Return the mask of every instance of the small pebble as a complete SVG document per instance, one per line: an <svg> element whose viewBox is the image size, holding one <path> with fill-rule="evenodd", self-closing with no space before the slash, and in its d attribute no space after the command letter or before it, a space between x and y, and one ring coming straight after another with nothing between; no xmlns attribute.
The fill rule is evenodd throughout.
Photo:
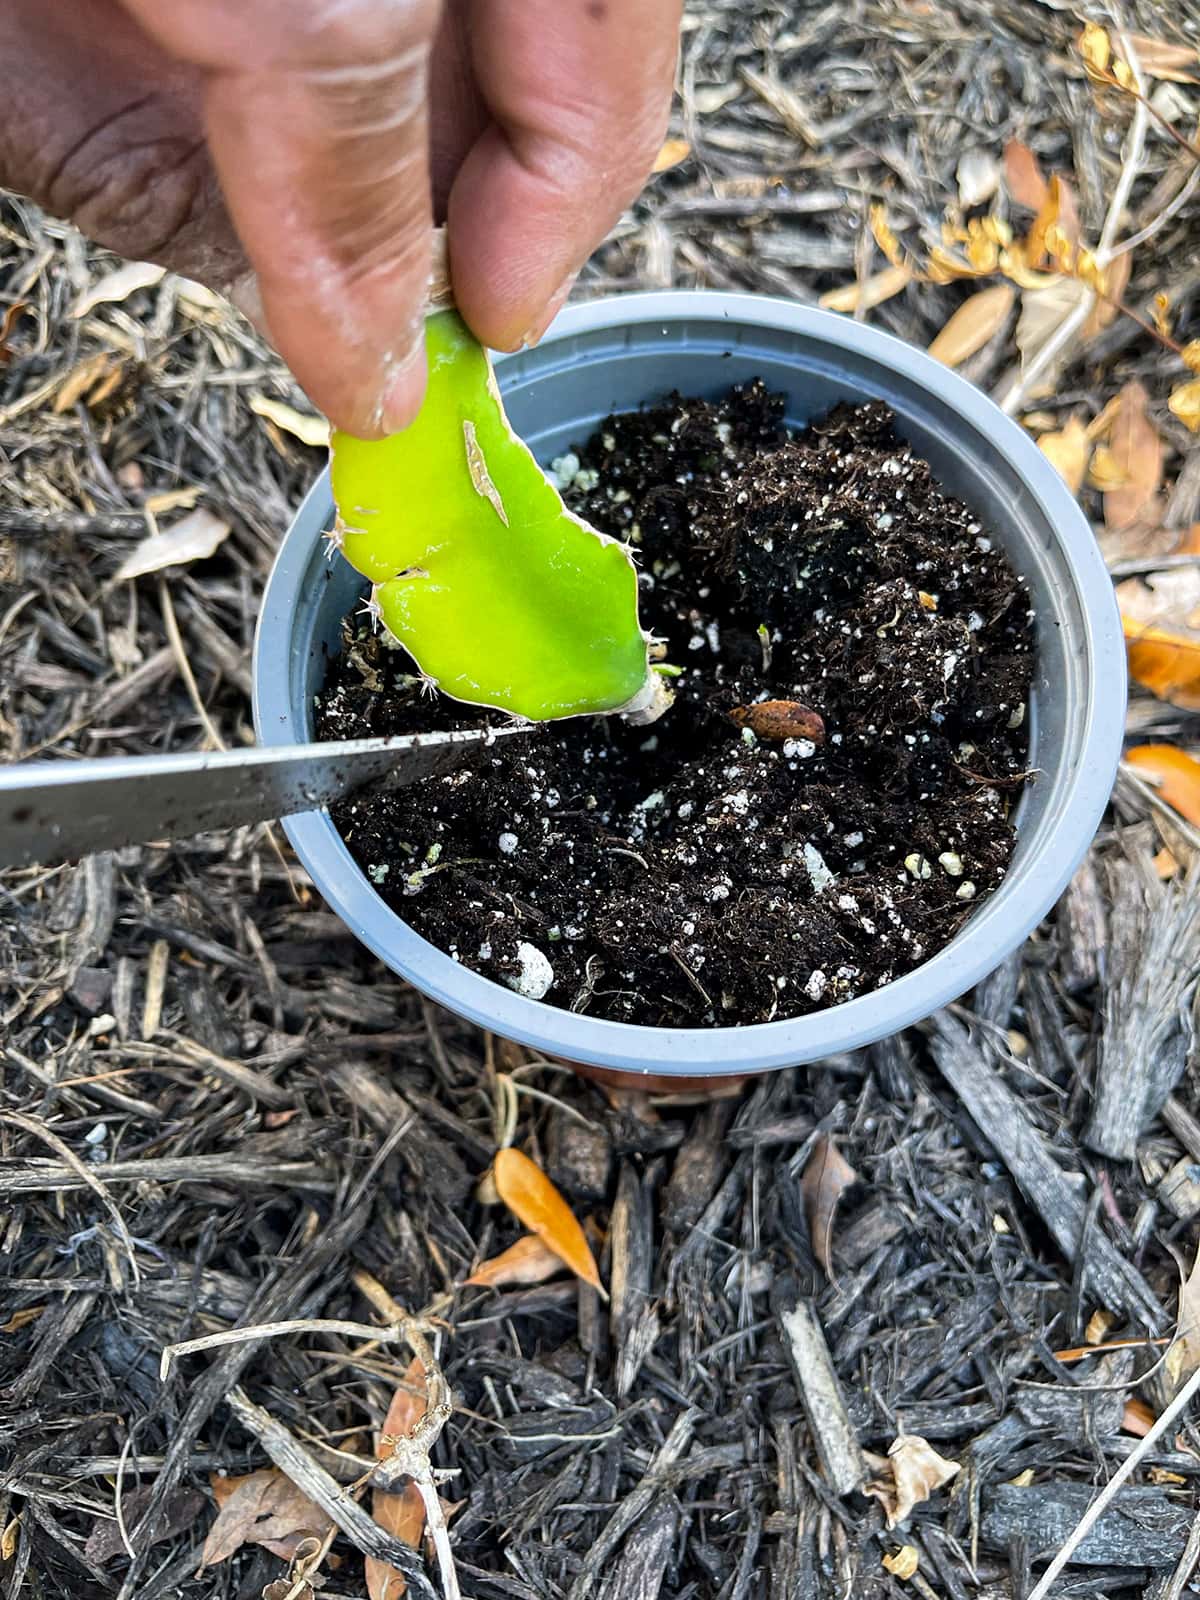
<svg viewBox="0 0 1200 1600"><path fill-rule="evenodd" d="M976 887L972 881L966 879L958 888L955 896L961 900L970 900L974 898L976 894Z"/></svg>
<svg viewBox="0 0 1200 1600"><path fill-rule="evenodd" d="M514 833L504 832L499 836L498 843L499 850L506 855L513 855L518 847L518 838Z"/></svg>
<svg viewBox="0 0 1200 1600"><path fill-rule="evenodd" d="M961 877L964 870L963 862L960 856L953 852L947 851L939 855L938 860L946 874L952 877Z"/></svg>
<svg viewBox="0 0 1200 1600"><path fill-rule="evenodd" d="M930 863L922 854L915 852L906 856L904 864L906 869L914 879L928 880L932 875L932 869Z"/></svg>

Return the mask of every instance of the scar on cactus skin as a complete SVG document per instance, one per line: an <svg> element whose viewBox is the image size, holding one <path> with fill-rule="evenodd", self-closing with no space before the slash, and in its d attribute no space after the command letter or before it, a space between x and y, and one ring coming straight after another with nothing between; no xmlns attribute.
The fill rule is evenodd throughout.
<svg viewBox="0 0 1200 1600"><path fill-rule="evenodd" d="M403 433L369 442L336 432L331 440L331 471L338 516L330 544L373 584L367 610L410 652L423 678L454 699L500 709L533 721L615 712L638 724L655 720L672 702L662 667L652 663L650 638L638 623L638 576L629 549L570 512L506 417L489 357L450 305L444 269L431 280L425 333L430 378L421 413Z"/></svg>

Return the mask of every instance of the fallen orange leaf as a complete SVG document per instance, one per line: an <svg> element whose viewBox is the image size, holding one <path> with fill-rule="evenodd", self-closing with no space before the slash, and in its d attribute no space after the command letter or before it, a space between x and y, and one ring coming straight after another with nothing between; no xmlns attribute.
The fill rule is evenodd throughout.
<svg viewBox="0 0 1200 1600"><path fill-rule="evenodd" d="M1005 178L1009 194L1016 204L1026 209L1037 212L1045 202L1048 192L1048 186L1037 158L1033 151L1021 141L1014 138L1007 143L1004 150Z"/></svg>
<svg viewBox="0 0 1200 1600"><path fill-rule="evenodd" d="M1200 711L1200 638L1142 623L1123 615L1122 622L1126 640L1130 677L1159 697L1187 710Z"/></svg>
<svg viewBox="0 0 1200 1600"><path fill-rule="evenodd" d="M233 1478L213 1474L209 1481L219 1513L208 1533L201 1557L201 1567L216 1565L228 1559L246 1544L260 1545L285 1560L291 1560L306 1539L323 1539L332 1524L328 1516L276 1467Z"/></svg>
<svg viewBox="0 0 1200 1600"><path fill-rule="evenodd" d="M539 1236L543 1243L582 1279L597 1289L602 1288L596 1264L582 1229L566 1202L550 1180L530 1158L512 1147L498 1151L492 1168L498 1195L524 1226Z"/></svg>
<svg viewBox="0 0 1200 1600"><path fill-rule="evenodd" d="M1168 744L1146 744L1127 750L1125 760L1156 785L1162 798L1190 822L1200 827L1200 763L1180 749Z"/></svg>
<svg viewBox="0 0 1200 1600"><path fill-rule="evenodd" d="M1114 460L1124 479L1124 485L1106 492L1104 500L1105 524L1112 531L1157 520L1157 497L1163 471L1163 445L1147 413L1147 392L1140 383L1133 381L1122 387L1120 407L1113 422L1110 447Z"/></svg>
<svg viewBox="0 0 1200 1600"><path fill-rule="evenodd" d="M523 1236L499 1255L484 1262L465 1281L466 1285L484 1287L540 1284L563 1269L564 1261L535 1234Z"/></svg>
<svg viewBox="0 0 1200 1600"><path fill-rule="evenodd" d="M393 1397L376 1444L376 1459L386 1462L394 1453L396 1439L407 1435L426 1412L426 1397L415 1392L425 1381L425 1369L419 1358L414 1357ZM418 1486L410 1480L399 1493L374 1490L372 1498L372 1516L376 1523L414 1549L419 1547L425 1520L424 1504ZM370 1600L400 1600L408 1588L404 1576L389 1564L369 1555L365 1560L364 1574Z"/></svg>

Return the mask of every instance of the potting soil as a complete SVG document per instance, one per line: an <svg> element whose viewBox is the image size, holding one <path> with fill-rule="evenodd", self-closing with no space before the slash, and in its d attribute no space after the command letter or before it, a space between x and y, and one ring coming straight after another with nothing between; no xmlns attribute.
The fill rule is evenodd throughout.
<svg viewBox="0 0 1200 1600"><path fill-rule="evenodd" d="M934 956L1000 884L1014 847L1011 813L1027 776L1025 712L1033 662L1033 620L1027 592L974 512L939 489L928 466L897 439L886 406L842 407L795 437L783 426L783 399L752 383L713 403L674 396L656 408L609 418L592 440L554 465L572 509L633 546L640 568L642 626L666 642L665 662L679 668L674 708L648 729L611 717L558 723L488 753L476 767L393 794L354 797L333 811L353 855L388 903L420 933L470 968L548 1003L619 1021L674 1027L749 1024L810 1012L874 990ZM317 708L318 736L331 739L477 726L504 718L424 693L410 658L352 617ZM759 737L802 726L819 737ZM752 711L762 701L785 702L768 715Z"/></svg>

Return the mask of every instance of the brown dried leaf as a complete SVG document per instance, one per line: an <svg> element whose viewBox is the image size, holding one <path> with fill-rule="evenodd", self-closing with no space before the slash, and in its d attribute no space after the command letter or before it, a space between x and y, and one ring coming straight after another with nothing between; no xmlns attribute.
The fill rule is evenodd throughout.
<svg viewBox="0 0 1200 1600"><path fill-rule="evenodd" d="M499 1255L484 1262L465 1281L465 1285L496 1288L514 1285L530 1285L545 1282L564 1268L564 1261L537 1236L531 1234L523 1237Z"/></svg>
<svg viewBox="0 0 1200 1600"><path fill-rule="evenodd" d="M115 574L116 581L123 581L211 556L230 533L232 526L201 506L184 517L169 528L147 536L126 557Z"/></svg>
<svg viewBox="0 0 1200 1600"><path fill-rule="evenodd" d="M1082 330L1082 337L1085 342L1093 338L1111 324L1120 313L1120 305L1129 282L1132 263L1132 252L1127 250L1116 256L1105 267L1102 274L1104 298L1098 297Z"/></svg>
<svg viewBox="0 0 1200 1600"><path fill-rule="evenodd" d="M832 1276L831 1248L833 1227L838 1203L844 1191L858 1181L858 1175L842 1156L829 1136L823 1134L816 1143L801 1180L801 1193L814 1254L828 1276Z"/></svg>
<svg viewBox="0 0 1200 1600"><path fill-rule="evenodd" d="M209 1532L202 1553L201 1566L211 1566L227 1559L246 1544L259 1545L286 1560L291 1560L305 1538L323 1539L333 1523L296 1485L275 1467L230 1480L213 1474L209 1481L220 1510Z"/></svg>
<svg viewBox="0 0 1200 1600"><path fill-rule="evenodd" d="M884 1508L888 1529L905 1523L916 1506L928 1500L931 1494L954 1478L961 1471L961 1464L940 1456L923 1437L912 1435L901 1435L892 1443L886 1460L870 1454L865 1458L878 1475L863 1488L863 1493L880 1501Z"/></svg>
<svg viewBox="0 0 1200 1600"><path fill-rule="evenodd" d="M0 1326L0 1334L11 1334L39 1319L47 1309L44 1304L16 1310L9 1318L6 1323Z"/></svg>
<svg viewBox="0 0 1200 1600"><path fill-rule="evenodd" d="M959 306L928 347L928 353L953 369L985 346L1003 325L1011 310L1015 299L1015 292L1009 284L998 284L977 292Z"/></svg>
<svg viewBox="0 0 1200 1600"><path fill-rule="evenodd" d="M1037 268L1048 258L1061 268L1068 268L1080 238L1080 219L1071 186L1057 174L1050 179L1046 198L1036 215L1025 242L1025 252L1029 266Z"/></svg>
<svg viewBox="0 0 1200 1600"><path fill-rule="evenodd" d="M894 1552L883 1557L882 1564L891 1575L902 1581L906 1581L915 1575L919 1567L919 1553L914 1546L904 1545Z"/></svg>
<svg viewBox="0 0 1200 1600"><path fill-rule="evenodd" d="M530 1158L512 1147L497 1152L493 1167L494 1182L500 1198L526 1228L533 1232L582 1279L597 1289L602 1288L595 1261L580 1224L552 1182Z"/></svg>
<svg viewBox="0 0 1200 1600"><path fill-rule="evenodd" d="M1016 204L1031 211L1037 212L1045 202L1048 194L1048 185L1035 154L1027 145L1014 138L1005 145L1004 156L1006 185L1010 196Z"/></svg>
<svg viewBox="0 0 1200 1600"><path fill-rule="evenodd" d="M1112 427L1111 450L1117 468L1123 475L1123 485L1105 494L1104 513L1107 529L1114 531L1157 522L1159 509L1158 496L1163 467L1163 445L1147 413L1147 393L1140 383L1132 381L1121 390L1121 404Z"/></svg>
<svg viewBox="0 0 1200 1600"><path fill-rule="evenodd" d="M139 1533L139 1545L149 1545L171 1538L192 1526L205 1509L205 1501L202 1493L194 1489L176 1489L168 1496L155 1521L150 1536ZM126 1551L119 1524L115 1518L97 1523L86 1541L84 1551L89 1560L100 1566ZM153 1483L128 1490L122 1494L121 1511L127 1529L137 1526L149 1505L154 1493Z"/></svg>
<svg viewBox="0 0 1200 1600"><path fill-rule="evenodd" d="M1078 417L1072 416L1061 430L1044 434L1038 440L1039 447L1060 473L1074 494L1078 494L1082 486L1092 448L1084 425Z"/></svg>
<svg viewBox="0 0 1200 1600"><path fill-rule="evenodd" d="M891 265L867 278L861 285L855 283L824 293L818 302L822 308L850 314L860 308L868 310L884 302L903 290L913 280L913 268L903 261L899 266Z"/></svg>
<svg viewBox="0 0 1200 1600"><path fill-rule="evenodd" d="M396 1440L408 1436L426 1412L427 1398L420 1391L425 1381L425 1369L419 1358L414 1357L393 1397L376 1443L376 1457L383 1462L394 1454ZM419 1547L425 1520L424 1504L418 1487L410 1480L399 1493L374 1490L372 1498L372 1517L378 1524L414 1549ZM386 1562L369 1556L365 1560L365 1579L370 1600L399 1600L408 1590L405 1577Z"/></svg>
<svg viewBox="0 0 1200 1600"><path fill-rule="evenodd" d="M1084 61L1085 66L1091 76L1104 77L1107 73L1112 55L1112 49L1110 37L1106 29L1093 22L1087 22L1077 42L1077 46Z"/></svg>

